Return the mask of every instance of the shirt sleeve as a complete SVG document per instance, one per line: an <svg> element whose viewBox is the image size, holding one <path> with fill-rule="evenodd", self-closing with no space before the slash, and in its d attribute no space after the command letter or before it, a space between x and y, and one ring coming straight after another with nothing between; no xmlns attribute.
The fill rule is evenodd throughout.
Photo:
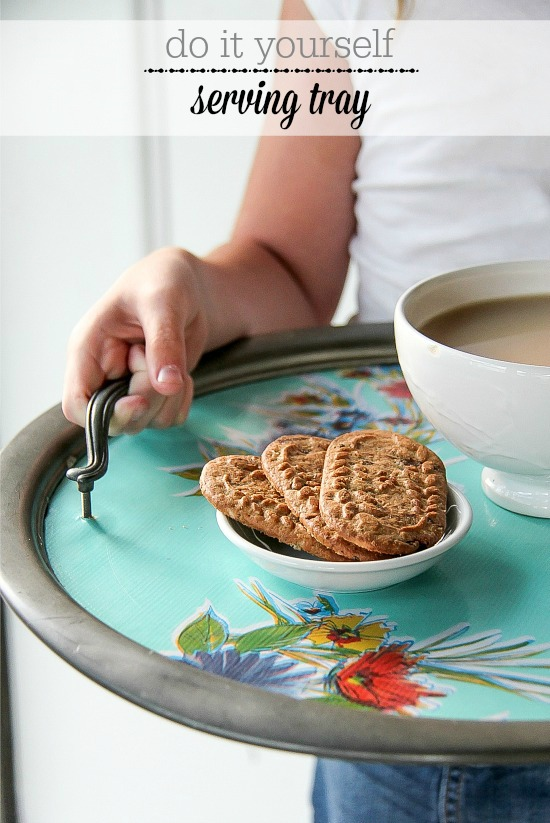
<svg viewBox="0 0 550 823"><path fill-rule="evenodd" d="M393 19L397 10L397 0L305 0L306 5L314 18L318 20L345 20L354 21L366 19Z"/></svg>
<svg viewBox="0 0 550 823"><path fill-rule="evenodd" d="M335 2L335 0L304 0L310 12L314 18L318 20L327 19L345 19L346 16L344 12L345 8L350 5L349 2L339 3Z"/></svg>

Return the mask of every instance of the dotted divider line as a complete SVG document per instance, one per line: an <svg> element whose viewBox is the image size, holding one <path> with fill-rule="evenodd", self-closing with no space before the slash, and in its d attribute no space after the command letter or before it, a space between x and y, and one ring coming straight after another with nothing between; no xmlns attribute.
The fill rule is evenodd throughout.
<svg viewBox="0 0 550 823"><path fill-rule="evenodd" d="M313 69L307 68L275 68L271 69L265 68L234 68L230 69L226 68L148 68L144 69L144 73L203 73L218 73L222 74L237 73L335 73L367 73L371 74L382 73L398 74L411 73L418 73L420 70L413 68L374 68L370 67L353 69L349 68L325 69L317 68Z"/></svg>

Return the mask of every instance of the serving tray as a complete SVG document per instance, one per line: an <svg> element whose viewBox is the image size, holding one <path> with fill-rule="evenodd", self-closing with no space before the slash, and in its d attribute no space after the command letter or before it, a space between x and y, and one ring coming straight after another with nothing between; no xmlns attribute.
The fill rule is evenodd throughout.
<svg viewBox="0 0 550 823"><path fill-rule="evenodd" d="M39 418L15 438L2 455L2 594L8 604L47 645L84 674L116 693L164 717L217 735L277 748L334 757L409 762L519 763L550 760L550 615L547 606L550 571L550 522L506 512L485 498L480 487L481 468L438 435L415 406L399 371L390 325L360 325L271 335L239 343L205 357L194 374L196 397L184 426L111 439L109 470L93 489L94 520L82 520L76 486L64 478L66 469L84 456L83 431L65 421L58 406ZM320 591L281 580L251 564L219 531L214 510L197 489L202 464L219 453L259 452L268 441L285 432L306 432L332 437L354 428L392 428L428 444L445 461L449 480L465 492L475 512L471 532L436 565L415 579L377 591L351 593Z"/></svg>

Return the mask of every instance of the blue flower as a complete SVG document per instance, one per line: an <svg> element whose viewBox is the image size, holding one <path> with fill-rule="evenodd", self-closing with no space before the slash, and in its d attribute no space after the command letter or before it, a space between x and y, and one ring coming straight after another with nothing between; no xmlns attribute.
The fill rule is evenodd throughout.
<svg viewBox="0 0 550 823"><path fill-rule="evenodd" d="M209 653L205 652L197 652L191 657L184 657L185 661L194 666L208 672L271 691L284 693L290 696L299 696L302 690L302 685L312 673L295 661L287 659L276 653L263 654L256 652L239 653L235 648L225 647Z"/></svg>

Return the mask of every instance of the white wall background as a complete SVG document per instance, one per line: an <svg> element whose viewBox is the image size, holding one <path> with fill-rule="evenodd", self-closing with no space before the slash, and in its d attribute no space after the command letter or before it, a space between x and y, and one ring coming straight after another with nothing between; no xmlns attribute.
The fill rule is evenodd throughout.
<svg viewBox="0 0 550 823"><path fill-rule="evenodd" d="M159 245L178 244L200 255L227 239L246 183L255 148L254 137L97 138L61 137L2 137L1 214L1 376L0 445L5 445L22 427L61 399L66 341L75 322L126 267ZM2 19L172 17L179 20L202 17L277 18L281 0L230 0L208 0L199 4L189 0L44 0L2 0ZM353 281L335 317L335 322L345 321L354 310ZM29 58L28 72L38 70Z"/></svg>
<svg viewBox="0 0 550 823"><path fill-rule="evenodd" d="M60 400L67 338L76 320L100 296L124 268L155 247L166 243L184 246L199 254L226 239L246 182L256 143L250 138L11 138L2 139L1 257L1 445L5 445L25 425ZM313 760L308 757L260 749L194 732L138 709L85 679L50 652L12 616L8 621L16 786L21 823L198 823L290 820L294 823L310 820L309 797ZM271 18L278 16L279 0L224 2L220 0L156 0L2 0L4 19L173 17L178 19L218 17ZM353 309L353 298L348 292L335 321L347 318Z"/></svg>

